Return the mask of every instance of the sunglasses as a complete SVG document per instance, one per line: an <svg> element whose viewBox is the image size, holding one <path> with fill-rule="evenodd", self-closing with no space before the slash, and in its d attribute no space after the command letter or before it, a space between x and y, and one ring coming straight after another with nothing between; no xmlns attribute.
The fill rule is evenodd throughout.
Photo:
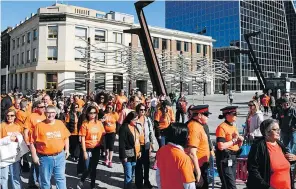
<svg viewBox="0 0 296 189"><path fill-rule="evenodd" d="M45 106L40 106L37 108L45 108Z"/></svg>
<svg viewBox="0 0 296 189"><path fill-rule="evenodd" d="M229 113L229 115L237 116L237 112L231 112L233 113Z"/></svg>
<svg viewBox="0 0 296 189"><path fill-rule="evenodd" d="M95 112L89 112L89 114L93 115L94 114L98 114Z"/></svg>
<svg viewBox="0 0 296 189"><path fill-rule="evenodd" d="M250 107L254 106L254 104L248 104L249 108Z"/></svg>
<svg viewBox="0 0 296 189"><path fill-rule="evenodd" d="M5 115L8 117L15 117L15 115Z"/></svg>
<svg viewBox="0 0 296 189"><path fill-rule="evenodd" d="M80 108L78 106L74 108Z"/></svg>
<svg viewBox="0 0 296 189"><path fill-rule="evenodd" d="M146 109L140 109L140 111L146 111Z"/></svg>

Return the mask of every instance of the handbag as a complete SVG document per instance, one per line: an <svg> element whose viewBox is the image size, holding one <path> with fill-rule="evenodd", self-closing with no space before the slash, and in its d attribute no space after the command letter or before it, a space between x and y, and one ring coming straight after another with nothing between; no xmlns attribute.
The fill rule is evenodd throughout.
<svg viewBox="0 0 296 189"><path fill-rule="evenodd" d="M0 146L0 160L5 160L10 159L17 156L19 149L20 151L19 146L20 145L16 142L12 142L7 145Z"/></svg>
<svg viewBox="0 0 296 189"><path fill-rule="evenodd" d="M135 150L133 149L127 149L129 150L125 150L126 157L129 158L135 157Z"/></svg>

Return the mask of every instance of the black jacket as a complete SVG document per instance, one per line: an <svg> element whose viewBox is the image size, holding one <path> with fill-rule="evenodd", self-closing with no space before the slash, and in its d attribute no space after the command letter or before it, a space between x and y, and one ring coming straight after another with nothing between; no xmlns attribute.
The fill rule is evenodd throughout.
<svg viewBox="0 0 296 189"><path fill-rule="evenodd" d="M125 123L120 127L119 132L119 156L120 160L127 158L124 150L135 149L135 139L129 128L127 123ZM129 163L130 162L133 161L136 161L136 157L132 158L128 158ZM137 129L136 126L135 128Z"/></svg>
<svg viewBox="0 0 296 189"><path fill-rule="evenodd" d="M282 132L286 132L287 133L291 132L292 127L293 128L296 129L296 109L293 107L288 108L290 109L283 110L283 109L279 112L278 117L280 125L279 125Z"/></svg>
<svg viewBox="0 0 296 189"><path fill-rule="evenodd" d="M271 189L270 184L271 171L270 162L270 158L265 139L262 137L251 146L251 148L250 152L248 156L247 167L248 172L247 187L249 189ZM277 142L281 148L284 154L288 153L288 151L280 141L277 141ZM292 184L291 182L291 186L293 186Z"/></svg>
<svg viewBox="0 0 296 189"><path fill-rule="evenodd" d="M6 110L7 110L13 105L12 102L11 98L7 95L7 96L4 97L1 101L1 120L3 121L5 117Z"/></svg>

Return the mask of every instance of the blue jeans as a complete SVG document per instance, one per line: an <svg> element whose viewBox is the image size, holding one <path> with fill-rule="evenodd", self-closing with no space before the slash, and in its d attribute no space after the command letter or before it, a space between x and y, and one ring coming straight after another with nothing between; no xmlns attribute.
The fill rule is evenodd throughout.
<svg viewBox="0 0 296 189"><path fill-rule="evenodd" d="M91 181L91 187L95 187L96 175L96 169L99 161L100 153L100 148L99 146L92 149L87 149L88 157L89 158L85 160L85 165L86 169L85 169L83 174L81 178L81 180L83 183L88 176L90 173Z"/></svg>
<svg viewBox="0 0 296 189"><path fill-rule="evenodd" d="M124 189L132 189L132 182L134 175L135 177L135 172L136 162L125 162L123 163L124 173Z"/></svg>
<svg viewBox="0 0 296 189"><path fill-rule="evenodd" d="M20 161L19 161L0 169L0 183L1 189L8 189L8 180L10 181L10 185L11 184L9 188L14 189L22 189L21 182L20 173L21 175Z"/></svg>
<svg viewBox="0 0 296 189"><path fill-rule="evenodd" d="M284 132L281 131L280 136L282 142L286 148L289 148L290 138L290 133Z"/></svg>
<svg viewBox="0 0 296 189"><path fill-rule="evenodd" d="M50 189L51 187L51 182L50 184L51 176L53 175L56 183L57 189L66 189L66 185L65 168L66 165L65 154L63 150L62 152L55 156L45 156L39 155L39 160L40 164L39 168L40 180L40 185L41 189Z"/></svg>
<svg viewBox="0 0 296 189"><path fill-rule="evenodd" d="M165 145L166 145L166 137L165 136L161 136L161 139L158 139L157 137L157 141L159 145L159 148Z"/></svg>
<svg viewBox="0 0 296 189"><path fill-rule="evenodd" d="M292 132L290 135L289 148L291 153L296 155L296 131Z"/></svg>

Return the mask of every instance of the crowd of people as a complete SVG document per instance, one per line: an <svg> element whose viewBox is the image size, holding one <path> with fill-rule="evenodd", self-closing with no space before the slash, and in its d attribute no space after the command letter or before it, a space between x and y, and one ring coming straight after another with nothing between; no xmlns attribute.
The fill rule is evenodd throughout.
<svg viewBox="0 0 296 189"><path fill-rule="evenodd" d="M117 139L119 146L118 151L124 172L124 189L132 189L135 185L137 189L154 187L150 184L149 171L152 166L156 171L156 179L158 188L165 189L182 189L209 188L208 177L208 172L210 165L210 156L215 157L217 168L223 189L236 189L236 175L237 157L241 155L242 146L247 140L253 142L248 159L248 176L247 185L249 189L258 188L289 189L293 188L294 172L294 167L293 163L296 159L296 111L289 99L289 93L283 93L282 97L273 102L271 95L265 94L260 97L257 93L248 103L249 111L246 120L246 125L244 133L240 134L235 124L238 112L238 106L229 106L222 108L219 118L223 120L216 128L216 142L213 147L210 137L208 123L211 114L209 105L189 105L182 92L176 102L176 114L171 103L165 95L158 95L154 92L147 96L138 91L126 96L125 91L121 90L119 94L110 93L103 91L89 96L73 95L66 97L59 95L49 95L44 91L40 91L32 98L17 94L10 93L2 96L1 103L0 154L1 161L6 163L0 165L0 188L22 189L21 175L22 171L29 171L29 188L50 189L52 176L58 189L67 189L65 172L67 160L77 162L77 174L80 178L77 184L77 189L97 187L97 165L102 157L104 165L111 169L113 168L114 143ZM7 160L1 157L3 147L16 148L29 153L17 158L17 154L11 155ZM156 141L159 147L156 153L155 163L150 166L150 157ZM268 117L268 107L272 107L272 119ZM90 177L90 186L86 186L85 180ZM264 115L260 109L264 107ZM185 124L185 115L188 116ZM26 145L20 145L24 141Z"/></svg>

